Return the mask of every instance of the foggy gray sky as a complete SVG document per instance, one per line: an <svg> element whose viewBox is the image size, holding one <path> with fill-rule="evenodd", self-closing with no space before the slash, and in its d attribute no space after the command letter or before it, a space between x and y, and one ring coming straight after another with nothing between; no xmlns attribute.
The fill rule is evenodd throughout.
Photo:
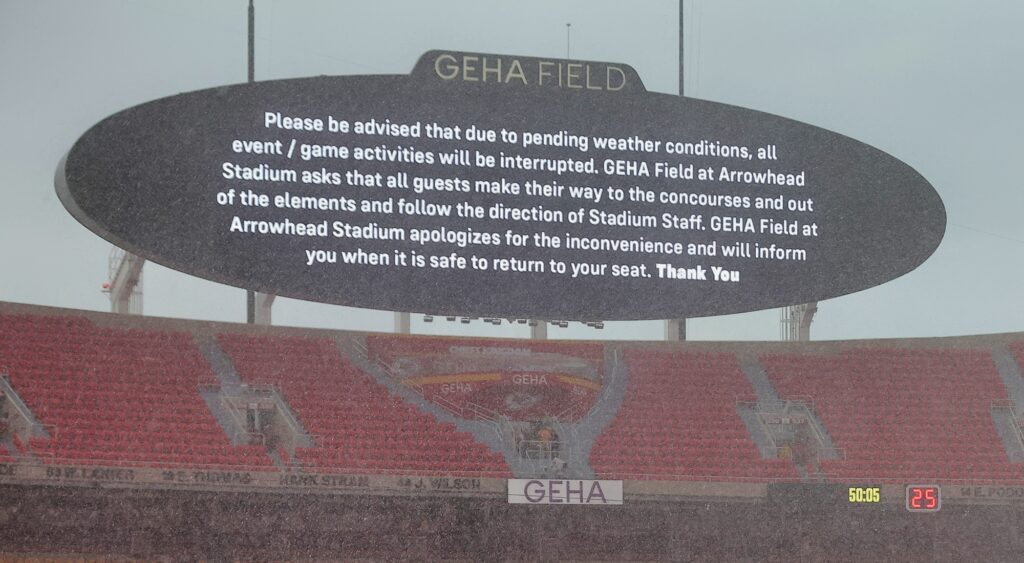
<svg viewBox="0 0 1024 563"><path fill-rule="evenodd" d="M946 204L949 222L945 238L935 254L914 272L878 287L822 302L812 330L813 339L937 336L1024 330L1024 190L1020 178L1024 110L1021 106L1024 8L1020 2L918 1L890 2L686 0L686 95L774 113L829 129L878 147L913 166L934 185ZM88 127L112 113L155 98L246 80L246 1L0 0L0 289L0 300L107 311L110 303L99 288L106 279L110 245L81 226L63 209L54 192L52 175L59 159ZM257 0L256 80L339 74L407 74L423 51L445 49L564 58L566 22L572 22L571 57L631 64L651 91L678 93L678 1L518 1L346 2L303 0ZM244 291L181 274L150 263L144 271L145 314L244 322ZM393 314L279 299L274 306L274 324L391 331ZM779 339L779 313L775 310L688 321L691 338L700 340ZM661 322L610 323L604 332L582 327L549 330L553 338L661 338ZM413 331L525 336L526 329L436 322L429 326L414 318Z"/></svg>

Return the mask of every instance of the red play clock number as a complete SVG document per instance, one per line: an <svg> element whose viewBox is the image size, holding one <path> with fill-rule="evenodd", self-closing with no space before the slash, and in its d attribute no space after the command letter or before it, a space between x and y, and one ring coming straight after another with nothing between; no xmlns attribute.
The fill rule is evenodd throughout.
<svg viewBox="0 0 1024 563"><path fill-rule="evenodd" d="M939 486L935 485L910 485L906 487L906 507L908 511L915 512L933 512L938 511L941 507L941 491Z"/></svg>

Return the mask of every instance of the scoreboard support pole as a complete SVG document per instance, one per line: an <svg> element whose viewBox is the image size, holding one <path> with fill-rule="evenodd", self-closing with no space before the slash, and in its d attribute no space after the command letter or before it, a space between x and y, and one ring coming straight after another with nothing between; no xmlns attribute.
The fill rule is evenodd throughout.
<svg viewBox="0 0 1024 563"><path fill-rule="evenodd" d="M272 294L263 293L259 292L255 292L254 323L258 325L272 325L272 306L276 296Z"/></svg>
<svg viewBox="0 0 1024 563"><path fill-rule="evenodd" d="M395 327L394 332L398 334L411 334L411 314L407 312L396 312L394 315L394 319Z"/></svg>
<svg viewBox="0 0 1024 563"><path fill-rule="evenodd" d="M678 64L679 96L684 96L684 0L678 0L679 16L679 22L678 31L679 35L678 40Z"/></svg>
<svg viewBox="0 0 1024 563"><path fill-rule="evenodd" d="M537 320L534 326L530 326L530 338L534 340L548 340L548 322L541 320Z"/></svg>
<svg viewBox="0 0 1024 563"><path fill-rule="evenodd" d="M678 39L678 66L679 96L682 97L684 93L684 0L679 0L678 5L679 14ZM680 319L669 319L665 321L664 330L664 336L666 341L683 341L687 340L686 329L686 318Z"/></svg>
<svg viewBox="0 0 1024 563"><path fill-rule="evenodd" d="M246 296L246 324L268 325L272 324L272 306L276 295L266 294L247 289ZM249 0L248 11L248 49L247 53L248 73L248 83L254 82L254 64L255 48L254 44L255 14L253 0Z"/></svg>
<svg viewBox="0 0 1024 563"><path fill-rule="evenodd" d="M683 341L687 340L686 335L686 318L682 319L670 319L665 321L664 339L667 341Z"/></svg>

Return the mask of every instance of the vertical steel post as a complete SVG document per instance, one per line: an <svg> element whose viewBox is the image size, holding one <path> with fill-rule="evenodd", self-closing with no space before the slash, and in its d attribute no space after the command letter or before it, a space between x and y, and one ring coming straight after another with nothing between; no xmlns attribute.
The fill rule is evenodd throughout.
<svg viewBox="0 0 1024 563"><path fill-rule="evenodd" d="M254 29L255 25L253 0L249 0L248 13L248 51L247 55L248 61L248 83L254 82ZM255 290L247 290L246 295L246 322L249 324L255 324L256 296Z"/></svg>

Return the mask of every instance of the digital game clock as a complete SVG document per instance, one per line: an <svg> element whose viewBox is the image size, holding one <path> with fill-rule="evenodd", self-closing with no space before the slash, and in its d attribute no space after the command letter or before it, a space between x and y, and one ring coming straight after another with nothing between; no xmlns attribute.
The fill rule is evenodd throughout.
<svg viewBox="0 0 1024 563"><path fill-rule="evenodd" d="M915 512L937 512L941 507L941 491L939 485L908 485L906 488L906 496L905 505L908 511Z"/></svg>
<svg viewBox="0 0 1024 563"><path fill-rule="evenodd" d="M866 503L879 503L881 500L881 491L880 487L874 486L869 487L848 487L848 494L849 502L857 504Z"/></svg>

